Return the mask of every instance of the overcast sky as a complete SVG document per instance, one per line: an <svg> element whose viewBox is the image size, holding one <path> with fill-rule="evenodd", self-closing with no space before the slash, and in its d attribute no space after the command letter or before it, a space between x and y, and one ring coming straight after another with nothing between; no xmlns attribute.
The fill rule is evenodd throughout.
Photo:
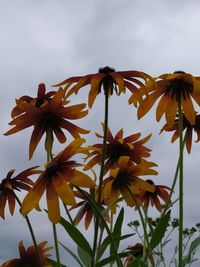
<svg viewBox="0 0 200 267"><path fill-rule="evenodd" d="M29 130L7 137L2 134L9 129L7 124L10 120L10 112L15 104L15 99L26 94L36 96L38 83L45 82L50 91L51 85L73 75L82 75L95 72L101 67L108 65L118 70L140 70L155 76L177 70L181 70L200 76L199 52L200 48L200 0L100 0L17 0L0 0L0 64L1 68L0 77L1 93L0 104L0 143L1 151L0 156L1 168L0 172L2 179L10 168L15 168L17 173L33 165L43 165L46 159L42 143L36 151L32 160L28 161L28 146L30 134ZM173 175L176 165L178 154L177 144L170 144L170 134L157 135L164 122L156 123L154 109L144 118L137 122L135 107L127 106L129 95L117 97L111 97L109 125L114 134L123 127L126 135L140 131L144 136L152 132L153 136L147 146L152 149L152 160L158 164L159 175L153 180L158 184L171 185ZM200 160L199 156L200 144L193 143L192 155L185 157L185 215L185 226L190 226L200 221L199 203L200 171ZM0 220L0 261L15 257L18 253L17 246L18 242L23 239L28 247L30 243L30 239L24 220L16 213L13 219L7 212L5 221ZM94 107L85 120L76 123L92 131L91 143L95 142L94 132L102 130L100 124L103 119L103 98L99 95ZM39 240L50 240L49 235L51 228L44 215L34 213L32 216ZM87 101L87 94L81 93L72 100L77 103ZM63 243L68 244L69 240L61 236ZM63 260L67 258L69 267L71 262L64 253ZM172 214L177 217L177 211L175 207ZM56 146L56 154L62 146ZM127 217L127 222L133 218Z"/></svg>

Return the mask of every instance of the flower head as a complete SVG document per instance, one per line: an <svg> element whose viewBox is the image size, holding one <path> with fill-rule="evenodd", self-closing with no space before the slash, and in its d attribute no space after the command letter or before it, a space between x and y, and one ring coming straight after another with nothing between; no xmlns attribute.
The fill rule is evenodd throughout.
<svg viewBox="0 0 200 267"><path fill-rule="evenodd" d="M8 202L9 209L12 216L14 214L15 204L16 199L14 191L17 190L19 191L23 189L24 190L29 191L32 187L34 183L32 181L29 177L29 176L40 173L41 172L35 169L38 167L33 167L28 169L27 169L20 173L14 177L12 177L15 171L14 169L11 169L7 174L6 178L3 179L0 184L0 217L4 219L5 219L5 210L6 202Z"/></svg>
<svg viewBox="0 0 200 267"><path fill-rule="evenodd" d="M125 137L123 137L123 129L119 130L115 137L112 134L109 128L108 129L107 136L106 159L104 170L104 173L107 173L110 168L116 167L118 161L121 156L129 156L131 161L138 164L141 163L142 159L150 156L150 154L151 150L144 146L144 142L145 143L150 139L151 135L149 135L142 139L139 139L141 135L141 133L132 134L132 135ZM85 170L92 168L94 165L102 163L101 162L101 161L103 146L102 144L96 144L88 148L92 151L87 155L86 159L87 159L92 157L85 167ZM103 138L103 136L96 134L98 138Z"/></svg>
<svg viewBox="0 0 200 267"><path fill-rule="evenodd" d="M127 88L133 94L132 98L132 102L136 105L140 98L138 91L138 86L143 87L141 80L146 81L151 78L149 75L143 72L135 71L114 71L116 70L107 66L105 68L100 68L98 73L86 75L87 76L82 76L72 77L65 80L53 86L63 86L66 91L70 88L66 96L68 96L74 93L78 93L79 89L83 87L90 84L91 88L89 94L88 102L90 109L92 106L97 96L101 91L102 86L103 90L108 92L108 95L112 95L114 90L118 94L125 93ZM71 87L72 83L76 83L75 85Z"/></svg>
<svg viewBox="0 0 200 267"><path fill-rule="evenodd" d="M75 169L75 167L81 166L83 165L73 160L70 160L72 156L78 153L81 148L82 143L86 140L79 138L70 143L65 149L54 157L47 165L45 170L41 174L33 187L26 196L22 203L21 211L23 215L27 215L31 210L37 206L45 190L46 190L46 194L48 211L48 217L53 223L57 223L60 219L59 198L67 205L75 205L75 199L73 191L70 185L74 185L82 187L91 188L95 185L92 179L87 175Z"/></svg>
<svg viewBox="0 0 200 267"><path fill-rule="evenodd" d="M156 112L156 118L158 122L165 113L167 123L170 128L173 124L177 113L178 107L178 103L180 100L183 113L189 122L193 125L195 122L195 112L192 99L194 99L199 106L200 104L200 77L195 77L190 74L185 73L181 71L178 71L172 74L164 74L156 78L154 82L150 81L147 83L147 87L148 95L140 103L138 110L138 117L140 118L146 114L151 108L154 104L158 98L162 97L161 98L157 107Z"/></svg>
<svg viewBox="0 0 200 267"><path fill-rule="evenodd" d="M33 97L25 95L19 98L19 100L24 101L28 103L30 103L34 106L40 107L41 106L47 101L49 101L56 93L56 91L51 91L47 93L46 92L46 87L44 83L40 83L38 86L38 88L37 97ZM11 113L11 117L13 118L18 116L25 111L21 110L19 106L17 104L13 109Z"/></svg>
<svg viewBox="0 0 200 267"><path fill-rule="evenodd" d="M154 170L150 168L157 165L155 163L149 162L142 160L140 164L135 165L130 161L130 157L121 156L118 161L117 168L111 169L109 177L104 180L103 185L103 195L107 203L110 204L116 203L121 194L124 198L128 206L134 206L135 204L134 196L144 191L148 191L153 192L155 191L154 185L152 185L137 176L150 175L156 174L158 173ZM111 210L115 213L116 205L111 206Z"/></svg>
<svg viewBox="0 0 200 267"><path fill-rule="evenodd" d="M184 114L183 115L183 132L185 129L185 138L186 148L189 154L191 152L192 142L192 138L193 130L195 131L197 135L197 140L194 142L199 142L200 140L200 114L196 115L195 118L195 124L193 125L188 121ZM172 143L178 139L179 135L179 124L178 119L175 119L174 123L172 127L169 127L166 123L161 130L161 132L164 131L173 132L174 130L174 133L171 139L171 141Z"/></svg>
<svg viewBox="0 0 200 267"><path fill-rule="evenodd" d="M28 267L26 266L34 267L51 267L51 265L47 262L46 258L52 255L48 253L46 253L54 247L45 247L48 242L46 241L44 241L40 243L37 245L40 256L40 261L41 259L42 266L41 265L38 259L38 255L37 254L34 246L31 246L26 249L25 248L23 244L23 241L20 241L19 244L19 250L20 258L16 259L12 259L5 262L1 265L0 266L1 267Z"/></svg>
<svg viewBox="0 0 200 267"><path fill-rule="evenodd" d="M32 126L34 127L30 141L29 150L29 156L31 159L35 150L43 135L46 133L45 148L48 152L51 151L55 134L57 138L60 143L64 143L66 141L66 137L62 129L66 130L75 138L80 137L80 134L85 134L90 132L77 126L70 122L69 120L79 119L85 116L89 112L82 110L85 108L85 104L80 104L66 107L65 105L69 103L69 101L63 101L64 91L60 88L50 99L40 102L39 100L44 99L45 95L42 97L37 101L29 102L22 100L16 100L17 106L20 110L20 114L14 118L9 124L15 126L4 134L9 135L20 131L24 129Z"/></svg>
<svg viewBox="0 0 200 267"><path fill-rule="evenodd" d="M155 206L157 210L161 212L163 206L161 203L160 199L164 201L165 205L169 200L170 202L168 190L170 191L170 188L164 185L155 185L153 181L151 180L146 180L147 183L154 186L155 190L154 192L145 191L145 190L138 195L136 196L137 200L137 204L140 206L143 205L145 209L147 209L151 202L151 206Z"/></svg>
<svg viewBox="0 0 200 267"><path fill-rule="evenodd" d="M135 261L137 257L142 257L143 253L143 244L139 243L136 243L136 244L132 246L128 246L128 248L126 250L130 255L126 257L124 264L125 267L128 267L130 263L131 263Z"/></svg>
<svg viewBox="0 0 200 267"><path fill-rule="evenodd" d="M83 218L85 215L85 229L87 230L93 218L94 214L93 208L90 203L82 193L78 191L74 191L74 195L78 198L82 200L81 201L70 208L69 210L74 210L72 209L80 208L75 218L75 223L78 224ZM95 189L91 189L93 190L90 190L90 196L96 197L96 194ZM102 200L100 208L103 211L101 212L105 211L104 207L102 206L105 204L103 200ZM109 217L108 214L104 212L104 216L105 220L109 221Z"/></svg>

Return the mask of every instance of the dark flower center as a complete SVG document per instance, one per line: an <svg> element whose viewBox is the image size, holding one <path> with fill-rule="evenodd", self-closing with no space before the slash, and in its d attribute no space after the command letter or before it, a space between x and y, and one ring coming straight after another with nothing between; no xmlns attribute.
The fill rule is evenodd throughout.
<svg viewBox="0 0 200 267"><path fill-rule="evenodd" d="M130 154L130 148L124 144L122 144L118 142L117 142L113 144L108 144L107 149L107 154L108 158L110 158L112 162L113 163L114 163L122 156L129 156Z"/></svg>
<svg viewBox="0 0 200 267"><path fill-rule="evenodd" d="M99 84L99 93L101 92L101 88L103 85L104 92L107 93L111 94L111 95L113 94L113 90L115 90L117 94L117 86L116 82L111 75L109 75L110 73L115 72L115 69L113 68L109 68L111 67L107 66L103 68L99 68L99 73L105 74L105 75L102 79Z"/></svg>
<svg viewBox="0 0 200 267"><path fill-rule="evenodd" d="M52 128L56 127L58 125L59 119L59 118L55 113L51 112L44 112L41 117L41 124L45 126L46 127L50 126Z"/></svg>
<svg viewBox="0 0 200 267"><path fill-rule="evenodd" d="M151 179L147 179L146 182L152 185L154 185L154 183Z"/></svg>
<svg viewBox="0 0 200 267"><path fill-rule="evenodd" d="M46 172L49 177L53 177L51 176L56 175L57 171L58 171L60 166L58 165L60 165L58 161L54 160L52 160L48 165L46 169Z"/></svg>
<svg viewBox="0 0 200 267"><path fill-rule="evenodd" d="M181 98L181 94L182 95L184 99L188 98L190 95L193 89L192 86L192 84L184 79L185 78L181 77L179 78L175 78L171 80L169 80L167 86L166 84L165 95L166 93L169 97L173 98L175 97L177 101ZM177 71L173 73L180 73L185 74L183 71Z"/></svg>
<svg viewBox="0 0 200 267"><path fill-rule="evenodd" d="M133 181L133 177L128 172L124 171L125 172L119 172L117 176L113 182L113 188L114 190L118 190L122 191L128 187L130 187L130 186Z"/></svg>

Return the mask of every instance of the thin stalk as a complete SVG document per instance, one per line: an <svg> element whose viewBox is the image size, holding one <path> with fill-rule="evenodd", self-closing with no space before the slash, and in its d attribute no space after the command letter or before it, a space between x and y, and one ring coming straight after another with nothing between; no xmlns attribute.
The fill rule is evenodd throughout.
<svg viewBox="0 0 200 267"><path fill-rule="evenodd" d="M143 217L143 215L141 210L138 204L137 205L137 201L134 194L131 191L129 187L127 187L127 189L131 195L138 211L142 225L144 233L144 237L143 252L143 258L146 262L148 254L151 250L147 232L145 220Z"/></svg>
<svg viewBox="0 0 200 267"><path fill-rule="evenodd" d="M52 223L53 229L54 242L55 246L56 257L58 265L58 267L61 267L60 260L59 250L58 243L57 235L56 224Z"/></svg>
<svg viewBox="0 0 200 267"><path fill-rule="evenodd" d="M179 96L178 103L178 108L179 132L179 152L180 156L179 157L180 161L179 168L179 243L178 262L178 266L181 267L182 267L183 249L182 245L183 243L183 235L182 237L183 229L183 148L184 144L183 139L183 122L181 106L181 99Z"/></svg>
<svg viewBox="0 0 200 267"><path fill-rule="evenodd" d="M52 225L53 230L54 244L55 248L57 263L58 263L58 267L61 267L60 258L58 243L57 234L56 226L53 222ZM47 162L51 161L53 158L53 156L52 151L47 151ZM48 133L47 134L48 136Z"/></svg>
<svg viewBox="0 0 200 267"><path fill-rule="evenodd" d="M65 203L63 201L63 205L66 213L68 217L71 224L74 225L75 225L75 223L71 216L69 211Z"/></svg>
<svg viewBox="0 0 200 267"><path fill-rule="evenodd" d="M34 233L31 223L28 216L27 215L22 217L26 218L25 219L27 223L30 233L32 239L36 252L38 258L41 266L42 266L41 258L40 255L39 250L38 248L36 239ZM14 191L13 191L15 198L21 208L21 202L17 196Z"/></svg>
<svg viewBox="0 0 200 267"><path fill-rule="evenodd" d="M101 246L103 235L104 229L102 228L100 232L100 234L97 248L96 261L97 262L100 258L99 251Z"/></svg>
<svg viewBox="0 0 200 267"><path fill-rule="evenodd" d="M177 180L179 171L180 161L180 155L179 157L176 168L175 174L173 180L173 181L170 192L168 201L167 202L165 205L165 206L162 212L162 215L163 217L170 206L171 204L171 199L173 192L174 194L174 190ZM184 148L186 136L185 135L182 149L184 150Z"/></svg>
<svg viewBox="0 0 200 267"><path fill-rule="evenodd" d="M110 212L110 231L112 234L113 230L113 214L111 210ZM110 254L111 256L112 247L110 244ZM111 262L110 265L110 267L114 266L113 265L113 262Z"/></svg>
<svg viewBox="0 0 200 267"><path fill-rule="evenodd" d="M104 129L103 146L102 151L101 166L99 178L98 195L98 197L97 202L99 206L101 203L102 187L103 183L104 169L104 164L106 157L106 145L107 139L108 121L108 98L109 98L108 94L108 90L104 90L105 92L105 110L104 125ZM95 262L97 245L98 236L99 222L99 217L97 217L96 220L94 230L93 250L93 257L91 267L93 267L95 266Z"/></svg>
<svg viewBox="0 0 200 267"><path fill-rule="evenodd" d="M100 209L98 205L89 195L89 194L78 187L76 186L74 186L78 191L82 193L91 205L98 215L98 218L101 219L102 222L104 227L105 227L107 233L113 249L113 253L115 257L115 259L117 263L117 267L123 267L121 260L117 252L116 246L109 228ZM92 266L95 266L95 262L94 265Z"/></svg>

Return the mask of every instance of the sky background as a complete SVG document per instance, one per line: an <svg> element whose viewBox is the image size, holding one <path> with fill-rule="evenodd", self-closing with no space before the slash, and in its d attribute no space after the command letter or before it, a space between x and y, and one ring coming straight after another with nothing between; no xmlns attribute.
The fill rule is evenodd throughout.
<svg viewBox="0 0 200 267"><path fill-rule="evenodd" d="M199 52L200 48L200 1L196 0L108 0L55 0L17 0L0 0L0 64L1 68L0 77L0 145L1 149L0 158L0 172L1 178L5 177L9 169L15 168L18 173L31 166L38 165L43 166L46 159L42 141L32 160L28 162L28 147L31 130L27 130L8 137L3 136L4 132L9 129L10 113L15 104L15 99L23 95L36 96L38 84L44 82L50 91L52 85L71 76L82 75L98 72L99 67L109 66L119 70L137 70L146 72L153 76L180 70L190 73L196 76L200 76ZM129 94L118 97L112 96L110 104L109 126L114 135L120 128L124 128L125 136L141 131L143 136L154 133L147 146L152 149L152 155L149 159L157 163L159 175L153 179L156 184L165 184L170 186L176 166L178 154L178 145L170 143L171 134L165 133L159 136L159 130L163 127L164 119L159 124L155 120L155 109L138 122L135 107L127 105ZM191 156L185 155L185 181L184 185L185 197L184 208L185 226L191 226L200 221L199 199L200 177L200 159L199 155L200 144L193 143ZM24 220L16 210L14 218L7 212L5 221L0 220L0 262L18 256L18 242L23 239L26 246L29 246L31 241ZM88 140L88 145L96 142L94 131L100 132L104 113L103 96L98 96L94 106L85 119L76 124L91 130L91 134ZM39 241L48 240L52 243L51 232L51 227L44 214L33 212L31 216ZM86 102L88 89L84 88L73 100L73 103ZM60 239L64 244L72 246L68 237L60 234ZM62 253L62 259L71 267L73 262L66 254ZM135 212L131 217L130 212L126 217L127 222L137 218ZM55 153L59 152L62 146L56 144ZM173 216L177 216L176 206L173 210Z"/></svg>

